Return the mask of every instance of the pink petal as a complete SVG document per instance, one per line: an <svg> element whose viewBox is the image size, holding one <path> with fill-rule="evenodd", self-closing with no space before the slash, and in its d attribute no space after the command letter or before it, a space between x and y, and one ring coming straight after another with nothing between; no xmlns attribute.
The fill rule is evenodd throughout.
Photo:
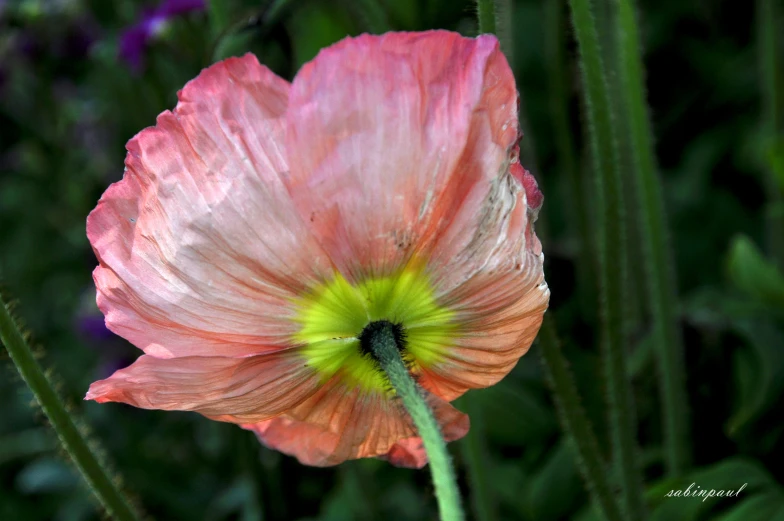
<svg viewBox="0 0 784 521"><path fill-rule="evenodd" d="M292 84L286 140L291 172L285 181L297 207L343 275L353 280L394 271L416 254L425 259L435 239L440 235L473 191L487 191L487 184L506 170L510 151L517 136L517 95L512 74L495 37L484 35L472 40L444 30L421 33L389 33L385 35L349 38L321 52L313 61L303 67Z"/></svg>
<svg viewBox="0 0 784 521"><path fill-rule="evenodd" d="M488 387L498 382L512 370L521 356L527 352L536 336L548 305L550 292L544 280L539 257L529 253L531 259L527 265L502 271L479 273L445 298L456 312L455 322L460 325L461 333L456 340L445 352L445 359L434 365L423 370L420 381L425 388L447 400L453 400L469 389Z"/></svg>
<svg viewBox="0 0 784 521"><path fill-rule="evenodd" d="M147 409L195 411L213 419L238 423L262 421L298 405L319 387L318 376L304 366L302 359L290 349L273 353L242 358L216 357L184 357L172 359L160 359L144 354L130 366L117 371L109 378L92 384L85 398L100 402L120 402Z"/></svg>
<svg viewBox="0 0 784 521"><path fill-rule="evenodd" d="M291 297L332 271L330 263L294 210L289 196L279 177L288 167L283 147L289 86L249 54L241 58L231 58L206 69L180 92L176 110L159 115L156 126L144 130L129 142L124 179L109 188L88 218L87 233L100 263L94 274L99 303L110 329L156 357L197 356L247 356L285 347L298 326L292 319Z"/></svg>
<svg viewBox="0 0 784 521"><path fill-rule="evenodd" d="M543 199L534 178L513 159L509 172L495 180L484 194L478 188L465 203L452 225L440 238L435 248L430 267L439 302L456 313L454 321L461 330L454 343L446 351L444 360L423 370L422 385L447 400L455 399L468 389L491 386L507 374L527 351L535 338L548 305L550 292L544 278L541 245L532 228ZM530 200L536 207L527 206Z"/></svg>
<svg viewBox="0 0 784 521"><path fill-rule="evenodd" d="M427 455L421 438L417 437L412 437L401 440L394 444L386 456L381 457L394 465L399 467L412 468L422 468L428 461Z"/></svg>
<svg viewBox="0 0 784 521"><path fill-rule="evenodd" d="M357 389L346 389L336 378L294 409L277 418L254 424L243 425L245 429L253 430L264 444L272 448L294 456L303 464L318 466L335 465L349 459L368 457L383 457L400 466L421 467L427 462L423 451L415 449L420 441L409 417L398 401L379 394L364 393ZM446 440L451 441L461 438L468 432L469 424L468 417L435 395L428 393L428 400L441 427Z"/></svg>

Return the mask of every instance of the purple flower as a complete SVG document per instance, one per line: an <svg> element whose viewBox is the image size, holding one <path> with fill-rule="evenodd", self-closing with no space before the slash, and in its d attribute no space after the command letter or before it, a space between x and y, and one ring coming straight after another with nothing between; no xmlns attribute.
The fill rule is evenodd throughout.
<svg viewBox="0 0 784 521"><path fill-rule="evenodd" d="M106 327L103 315L85 315L78 318L78 329L80 333L94 340L106 340L114 337L115 335Z"/></svg>
<svg viewBox="0 0 784 521"><path fill-rule="evenodd" d="M144 62L144 52L149 41L158 35L165 27L169 20L179 15L190 12L201 11L205 9L205 0L166 0L157 8L152 10L148 9L144 11L141 20L122 34L120 44L119 55L136 73L142 70Z"/></svg>

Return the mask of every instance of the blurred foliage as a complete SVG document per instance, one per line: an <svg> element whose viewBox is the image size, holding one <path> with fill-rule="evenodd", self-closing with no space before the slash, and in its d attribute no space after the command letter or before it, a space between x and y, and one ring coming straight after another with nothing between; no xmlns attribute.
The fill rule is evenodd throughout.
<svg viewBox="0 0 784 521"><path fill-rule="evenodd" d="M354 461L329 470L304 467L291 458L261 447L250 433L188 413L170 413L80 402L89 383L132 361L138 351L102 328L90 275L96 263L85 236L84 219L107 186L121 177L125 142L176 102L176 91L214 60L250 51L281 76L289 78L320 49L351 33L446 28L473 35L477 24L472 2L452 0L225 0L165 20L142 47L142 66L135 68L118 57L122 35L157 4L124 0L0 0L0 277L38 345L44 366L55 368L61 392L91 427L130 491L152 518L226 520L427 520L436 515L428 473L395 468L376 460ZM783 466L774 464L784 460L784 272L770 255L763 228L766 210L765 168L782 180L782 138L763 139L754 6L752 2L645 0L639 4L649 95L681 290L680 316L685 339L695 469L677 482L663 478L661 446L662 427L654 367L644 319L630 349L648 500L654 521L759 521L784 518ZM564 158L558 153L559 129L552 107L565 102L580 175L589 176L582 135L574 38L569 27L547 25L550 19L568 24L565 2L561 17L545 17L545 0L511 1L513 66L523 98L523 163L534 171L547 197L539 223L552 297L551 306L586 407L606 448L603 396L596 342L595 289L576 282L589 260L577 255L579 240ZM483 418L486 474L501 520L595 519L561 431L536 356L528 355L502 384L474 393ZM101 519L88 492L59 449L4 351L0 351L0 519L75 521ZM694 482L703 489L747 487L737 499L666 498L666 493ZM548 37L563 32L565 89L553 87ZM462 443L452 445L465 494L470 497ZM593 0L598 9L610 9L611 0ZM591 186L580 196L592 208Z"/></svg>

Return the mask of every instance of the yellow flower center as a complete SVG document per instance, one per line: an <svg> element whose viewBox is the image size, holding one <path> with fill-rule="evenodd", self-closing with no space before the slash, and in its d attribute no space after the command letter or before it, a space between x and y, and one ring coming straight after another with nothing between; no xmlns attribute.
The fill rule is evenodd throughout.
<svg viewBox="0 0 784 521"><path fill-rule="evenodd" d="M407 342L401 354L413 373L442 360L446 349L457 334L457 328L453 321L454 312L437 303L427 274L420 268L408 267L393 275L367 279L353 286L338 272L331 281L314 288L306 295L298 299L300 330L294 337L295 343L304 344L301 352L308 366L319 372L324 382L339 373L347 385L358 386L367 391L387 392L389 386L377 363L370 354L361 349L359 337L366 326L372 322L384 320L400 326Z"/></svg>

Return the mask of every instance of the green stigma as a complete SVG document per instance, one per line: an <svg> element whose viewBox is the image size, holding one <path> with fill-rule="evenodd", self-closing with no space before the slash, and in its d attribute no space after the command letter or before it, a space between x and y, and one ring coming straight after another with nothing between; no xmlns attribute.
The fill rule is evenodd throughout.
<svg viewBox="0 0 784 521"><path fill-rule="evenodd" d="M352 285L338 272L331 281L314 288L306 295L298 299L300 330L294 337L295 342L303 345L301 352L308 366L318 371L325 381L339 373L349 386L359 386L367 391L388 392L389 385L378 364L361 346L359 338L366 326L372 322L387 321L399 326L406 339L400 353L413 373L441 361L447 348L456 335L457 328L453 320L454 312L437 303L428 277L422 269L408 267L393 275L366 279L357 285Z"/></svg>

